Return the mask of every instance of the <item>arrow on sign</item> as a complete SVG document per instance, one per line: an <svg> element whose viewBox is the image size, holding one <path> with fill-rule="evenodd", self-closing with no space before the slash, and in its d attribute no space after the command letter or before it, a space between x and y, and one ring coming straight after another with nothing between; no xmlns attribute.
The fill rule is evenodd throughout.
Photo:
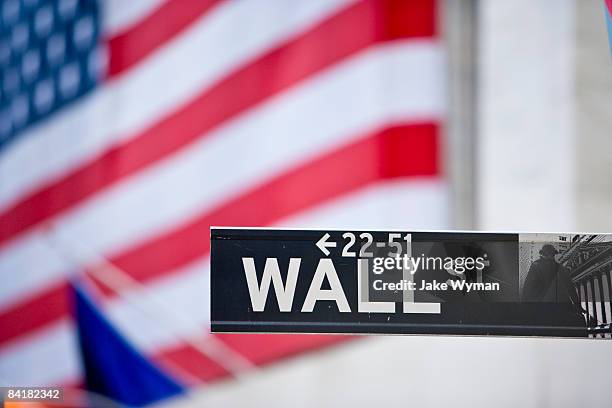
<svg viewBox="0 0 612 408"><path fill-rule="evenodd" d="M331 247L336 247L336 242L327 242L327 241L330 237L331 236L327 233L326 233L317 241L316 245L327 257L330 253L330 251L326 248Z"/></svg>

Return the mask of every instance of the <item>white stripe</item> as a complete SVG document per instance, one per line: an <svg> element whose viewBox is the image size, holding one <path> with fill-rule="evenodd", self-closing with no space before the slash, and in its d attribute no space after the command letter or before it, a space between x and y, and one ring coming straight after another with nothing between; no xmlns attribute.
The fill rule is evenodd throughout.
<svg viewBox="0 0 612 408"><path fill-rule="evenodd" d="M438 178L411 178L410 180L400 179L377 184L373 186L322 204L300 215L286 218L274 224L275 227L322 229L374 230L398 230L411 231L424 229L437 230L449 227L448 208L448 187L445 181Z"/></svg>
<svg viewBox="0 0 612 408"><path fill-rule="evenodd" d="M172 346L182 342L185 337L197 335L205 336L210 332L208 324L210 320L209 305L209 258L207 256L173 273L157 279L141 290L126 294L125 298L115 299L109 302L109 306L106 310L115 325L125 334L128 339L140 349L150 352ZM161 304L165 306L163 310L159 310ZM169 319L172 315L177 315L177 318Z"/></svg>
<svg viewBox="0 0 612 408"><path fill-rule="evenodd" d="M6 247L6 252L0 252L0 275L9 277L13 284L5 291L0 288L0 310L14 303L38 296L39 292L44 291L51 285L59 279L58 271L64 271L64 276L76 271L78 266L71 264L52 247L46 237L37 233L27 235L27 241L18 241ZM32 256L40 257L40 262L32 263ZM41 279L47 283L36 282Z"/></svg>
<svg viewBox="0 0 612 408"><path fill-rule="evenodd" d="M208 256L178 271L150 283L145 290L127 294L130 299L116 298L108 302L105 307L110 319L137 348L148 354L178 346L182 343L180 336L204 336L207 332L209 317ZM376 184L304 213L281 221L275 226L315 228L347 227L365 229L376 227L403 228L446 227L446 185L435 178L418 180L397 180ZM73 339L73 327L64 320L34 334L25 336L17 342L0 349L0 378L9 380L11 384L35 384L43 376L41 384L61 383L74 380L79 373L78 358ZM152 295L161 302L171 304L173 312L182 314L182 320L190 320L191 324L169 326L158 318L159 311L147 298ZM36 362L37 369L26 362ZM40 361L54 364L46 365Z"/></svg>
<svg viewBox="0 0 612 408"><path fill-rule="evenodd" d="M126 141L151 125L152 120L164 117L237 68L249 62L259 55L307 29L347 4L349 0L320 0L296 3L279 0L271 4L268 0L226 2L205 15L174 40L163 46L144 63L138 65L96 91L80 103L54 116L51 121L33 127L0 154L0 211L7 208L29 193L65 175L78 166L91 161L107 148ZM236 38L238 26L242 32L249 34Z"/></svg>
<svg viewBox="0 0 612 408"><path fill-rule="evenodd" d="M222 127L185 150L156 164L147 170L117 184L56 220L64 236L76 237L98 253L110 255L188 221L197 215L292 167L391 123L424 120L438 120L442 115L443 97L441 49L437 43L430 41L404 41L370 49L280 95ZM46 262L47 251L39 252L37 231L22 236L4 247L0 253L0 271L12 269L22 271L0 288L0 305L7 305L31 291L63 278L72 265L57 269L56 264ZM323 105L337 108L321 109Z"/></svg>
<svg viewBox="0 0 612 408"><path fill-rule="evenodd" d="M128 1L122 0L106 0L104 3L104 17L103 22L104 26L104 30L106 37L111 37L119 34L145 18L152 13L163 4L167 0L132 0Z"/></svg>
<svg viewBox="0 0 612 408"><path fill-rule="evenodd" d="M49 327L36 332L29 335L19 341L4 347L0 350L0 380L9 383L1 385L26 386L41 386L59 384L72 382L80 378L82 370L77 352L77 339L69 319L63 319Z"/></svg>

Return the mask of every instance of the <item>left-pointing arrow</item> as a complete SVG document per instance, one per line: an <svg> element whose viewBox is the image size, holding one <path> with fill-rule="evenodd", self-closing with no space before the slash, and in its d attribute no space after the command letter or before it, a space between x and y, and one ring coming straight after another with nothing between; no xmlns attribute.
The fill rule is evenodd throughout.
<svg viewBox="0 0 612 408"><path fill-rule="evenodd" d="M327 242L327 241L330 237L329 233L325 233L317 242L316 244L319 249L327 256L331 253L330 252L327 248L336 247L336 242Z"/></svg>

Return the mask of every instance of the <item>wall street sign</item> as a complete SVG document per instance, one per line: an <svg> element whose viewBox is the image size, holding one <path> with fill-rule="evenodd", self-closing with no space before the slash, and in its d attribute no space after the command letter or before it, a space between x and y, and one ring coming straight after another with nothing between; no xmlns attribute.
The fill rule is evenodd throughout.
<svg viewBox="0 0 612 408"><path fill-rule="evenodd" d="M304 230L211 228L211 331L216 332L356 333L550 336L573 337L610 337L610 307L612 251L612 236L591 234L532 234L453 232Z"/></svg>

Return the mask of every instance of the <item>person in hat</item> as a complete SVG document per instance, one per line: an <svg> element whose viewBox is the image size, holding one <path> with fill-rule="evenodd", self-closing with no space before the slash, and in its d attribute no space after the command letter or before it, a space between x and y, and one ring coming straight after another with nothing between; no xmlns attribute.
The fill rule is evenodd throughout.
<svg viewBox="0 0 612 408"><path fill-rule="evenodd" d="M554 256L558 254L557 248L550 244L545 244L539 252L540 258L533 262L527 275L523 288L521 298L527 308L537 315L555 321L558 325L571 328L571 336L587 336L587 320L579 298L577 290L571 279L568 269L556 261ZM539 306L532 302L538 302Z"/></svg>
<svg viewBox="0 0 612 408"><path fill-rule="evenodd" d="M533 262L528 273L523 287L522 296L522 301L533 302L570 303L579 305L580 303L576 288L570 278L568 270L556 261L555 257L558 253L557 249L551 244L544 244L539 252L540 258Z"/></svg>

